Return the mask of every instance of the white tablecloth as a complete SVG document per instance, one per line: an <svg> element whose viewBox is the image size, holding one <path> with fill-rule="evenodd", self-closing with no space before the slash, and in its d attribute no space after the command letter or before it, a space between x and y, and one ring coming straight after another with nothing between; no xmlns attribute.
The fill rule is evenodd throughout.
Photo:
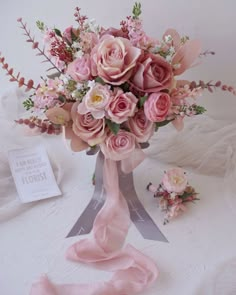
<svg viewBox="0 0 236 295"><path fill-rule="evenodd" d="M229 295L236 294L236 236L235 232L236 212L236 198L234 188L234 149L236 142L235 137L228 135L232 144L226 143L232 153L219 157L223 146L218 144L213 160L206 152L202 160L197 151L204 148L201 140L192 147L192 166L190 156L191 146L187 146L186 157L173 156L176 150L173 146L182 150L186 149L184 138L193 131L190 121L186 126L187 131L181 135L173 143L173 138L167 138L164 132L156 135L153 140L151 148L147 151L147 158L134 172L135 185L139 196L148 211L169 241L169 243L157 242L144 240L132 224L126 241L132 244L153 259L159 267L160 274L158 279L151 289L143 294L148 295L174 295L178 294L187 295ZM70 262L65 259L64 255L67 247L82 237L77 237L66 239L65 237L90 199L93 191L91 179L94 170L95 156L87 156L83 153L75 154L65 148L60 136L51 137L47 136L25 137L12 121L12 117L19 113L18 104L14 104L15 108L10 114L8 109L3 102L0 120L1 128L0 135L1 145L0 162L0 268L0 295L28 295L32 283L43 273L47 274L52 281L58 283L69 283L90 282L109 279L112 274L101 271L95 270L84 265ZM6 158L6 151L12 148L34 146L40 142L47 148L63 196L26 205L20 204L13 184L8 178L1 182L2 177L11 177ZM189 204L187 212L167 225L162 224L163 216L156 205L156 201L145 188L149 181L158 184L164 171L176 160L181 165L189 166L189 180L199 193L200 201L196 204ZM206 144L210 150L210 136L217 141L216 130L211 129L208 124L209 129L205 132ZM225 123L223 134L234 125ZM168 145L173 152L168 155ZM223 166L220 161L229 163ZM217 167L214 159L220 163ZM201 124L196 119L195 124Z"/></svg>

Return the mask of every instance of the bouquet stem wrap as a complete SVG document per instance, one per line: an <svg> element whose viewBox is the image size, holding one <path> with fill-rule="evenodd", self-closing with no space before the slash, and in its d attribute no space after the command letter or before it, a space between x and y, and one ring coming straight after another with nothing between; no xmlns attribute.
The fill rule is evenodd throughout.
<svg viewBox="0 0 236 295"><path fill-rule="evenodd" d="M130 216L129 211L132 212L131 217L140 231L146 238L150 238L156 240L166 240L142 206L141 211L144 215L137 214L136 203L138 201L136 194L124 197L123 193L132 192L134 191L132 175L132 171L143 159L143 152L138 148L131 158L124 161L119 162L104 158L103 154L100 152L98 156L95 173L96 183L94 195L90 203L96 200L99 205L91 208L101 208L95 217L92 229L92 239L83 239L77 242L68 249L67 254L67 258L72 261L85 263L102 270L111 271L115 273L109 281L90 284L81 284L55 285L50 282L47 277L41 277L40 281L32 286L31 295L119 295L129 295L141 292L157 279L158 273L155 263L149 258L130 245L123 246L130 224ZM86 227L83 223L87 219L86 214L90 212L90 206L89 204L77 222L79 226L80 230L74 233L81 234L89 232L91 228L91 223ZM105 200L99 199L101 194L106 196ZM145 236L145 229L148 231ZM141 222L142 226L137 226ZM69 235L72 234L73 228ZM82 229L80 224L83 224ZM128 173L126 176L124 172Z"/></svg>

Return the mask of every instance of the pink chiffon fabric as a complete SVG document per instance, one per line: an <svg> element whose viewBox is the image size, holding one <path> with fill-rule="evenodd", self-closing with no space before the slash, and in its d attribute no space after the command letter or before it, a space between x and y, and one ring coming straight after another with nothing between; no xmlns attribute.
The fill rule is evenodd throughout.
<svg viewBox="0 0 236 295"><path fill-rule="evenodd" d="M66 256L70 261L85 263L102 270L110 271L114 273L111 279L105 282L90 284L79 284L57 285L53 284L46 276L41 277L39 282L33 284L30 295L132 295L143 291L157 279L158 273L157 267L152 260L130 245L123 247L128 231L130 223L130 219L128 205L119 188L119 180L118 175L117 162L109 159L105 159L103 169L104 183L104 187L106 194L106 200L104 205L96 217L92 231L92 239L82 239L71 246L67 251ZM141 151L140 149L132 160L126 159L121 166L124 172L128 172L134 168L143 158Z"/></svg>

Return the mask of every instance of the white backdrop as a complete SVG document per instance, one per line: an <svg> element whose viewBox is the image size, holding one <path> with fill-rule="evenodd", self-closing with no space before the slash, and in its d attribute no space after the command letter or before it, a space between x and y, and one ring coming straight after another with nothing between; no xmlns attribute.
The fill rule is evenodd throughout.
<svg viewBox="0 0 236 295"><path fill-rule="evenodd" d="M201 38L204 49L214 50L216 54L205 59L203 64L185 74L185 77L191 79L216 80L220 79L236 86L236 44L235 40L236 32L236 20L235 16L236 6L236 0L187 0L142 0L144 25L148 33L153 36L160 38L167 27L174 27L181 33L186 34L194 38ZM56 26L63 29L74 23L74 19L73 15L75 6L80 6L82 9L82 13L86 14L91 18L96 18L97 22L104 26L118 26L121 19L130 14L134 0L121 0L117 1L109 0L82 0L78 1L74 0L42 0L38 1L32 0L1 0L0 25L0 50L6 57L9 63L17 70L21 71L26 78L32 78L37 82L44 73L46 65L40 63L40 58L35 57L35 53L25 41L21 31L18 27L16 20L20 16L24 18L37 36L38 32L34 22L39 19L43 21L50 26ZM236 98L228 94L223 94L219 91L213 95L206 92L200 101L208 110L208 114L215 118L235 120L236 104ZM13 84L8 84L7 79L2 71L0 71L0 93L13 86Z"/></svg>
<svg viewBox="0 0 236 295"><path fill-rule="evenodd" d="M151 257L157 263L160 270L160 277L156 284L145 294L150 295L158 294L167 295L179 294L188 295L230 295L236 289L234 276L236 267L235 259L236 237L231 230L236 221L235 181L236 175L236 117L236 98L218 92L213 95L206 93L200 100L208 110L208 114L217 119L231 119L234 123L228 124L203 116L194 118L182 134L174 135L172 130L164 129L153 142L148 158L135 172L135 182L145 207L168 238L170 244L156 243L142 239L132 225L127 240ZM0 254L0 295L28 295L31 284L42 273L47 273L54 282L72 283L107 279L107 274L90 269L85 266L70 263L63 257L67 248L74 240L64 238L87 203L93 189L89 182L94 168L94 158L88 158L81 154L72 155L64 147L59 137L28 138L19 135L14 127L13 119L17 116L20 109L17 103L22 95L12 92L0 100L0 151L5 152L9 149L43 141L49 152L50 158L55 159L66 174L60 185L64 197L38 203L28 207L18 206L8 221L0 223ZM190 79L221 79L236 86L236 20L235 16L236 0L171 0L142 0L145 29L149 34L158 37L170 26L185 34L202 39L204 49L215 50L217 54L206 59L202 65L189 71L185 76ZM26 20L33 31L38 32L34 22L39 19L51 26L57 25L62 30L73 23L74 6L80 6L83 12L104 26L118 26L121 19L130 13L134 0L102 0L98 1L86 0L0 0L0 50L11 64L27 78L33 78L37 83L47 66L40 63L40 58L35 57L35 53L24 40L16 19L21 16ZM164 227L153 199L143 189L148 182L160 179L164 169L168 167L167 162L174 162L187 168L200 168L189 173L191 182L201 194L198 206L191 206L185 215ZM8 81L3 72L0 70L0 94L13 87ZM9 188L4 186L0 190L0 197L16 197L11 191L3 192ZM4 152L0 159L7 161ZM211 291L209 284L218 288ZM0 171L1 178L5 175ZM224 285L224 292L220 287Z"/></svg>

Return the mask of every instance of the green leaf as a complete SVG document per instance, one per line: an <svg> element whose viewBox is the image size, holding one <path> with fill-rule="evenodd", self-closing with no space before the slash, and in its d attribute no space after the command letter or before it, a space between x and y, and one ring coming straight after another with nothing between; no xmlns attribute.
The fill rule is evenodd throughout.
<svg viewBox="0 0 236 295"><path fill-rule="evenodd" d="M147 94L146 96L140 97L139 102L139 107L141 108L144 104L148 97Z"/></svg>
<svg viewBox="0 0 236 295"><path fill-rule="evenodd" d="M159 129L157 128L162 127L170 123L170 122L174 120L174 119L170 120L165 120L161 122L155 122L156 128Z"/></svg>
<svg viewBox="0 0 236 295"><path fill-rule="evenodd" d="M138 19L142 12L141 9L141 3L137 2L136 1L133 7L132 14L133 12L133 17L134 19Z"/></svg>
<svg viewBox="0 0 236 295"><path fill-rule="evenodd" d="M95 82L99 83L103 85L105 85L106 84L101 77L96 77L95 80Z"/></svg>
<svg viewBox="0 0 236 295"><path fill-rule="evenodd" d="M72 42L74 42L78 40L78 36L75 35L72 29L71 30L71 34Z"/></svg>
<svg viewBox="0 0 236 295"><path fill-rule="evenodd" d="M194 105L193 108L196 113L196 115L202 114L207 111L203 106L198 105Z"/></svg>
<svg viewBox="0 0 236 295"><path fill-rule="evenodd" d="M45 26L44 23L38 20L37 22L36 20L36 24L38 28L40 31L44 31L45 30Z"/></svg>
<svg viewBox="0 0 236 295"><path fill-rule="evenodd" d="M120 124L115 123L108 119L106 119L106 123L110 130L111 130L113 134L117 135L118 131L119 133L120 128Z"/></svg>
<svg viewBox="0 0 236 295"><path fill-rule="evenodd" d="M54 33L55 31L56 35L62 38L62 35L60 30L56 28L54 28Z"/></svg>
<svg viewBox="0 0 236 295"><path fill-rule="evenodd" d="M62 95L59 95L58 98L59 101L63 103L66 102L66 98Z"/></svg>
<svg viewBox="0 0 236 295"><path fill-rule="evenodd" d="M119 86L124 92L129 92L130 84L129 86L129 82L128 84L127 82Z"/></svg>
<svg viewBox="0 0 236 295"><path fill-rule="evenodd" d="M34 107L34 103L31 98L26 99L28 100L23 101L23 105L24 107L27 111Z"/></svg>

